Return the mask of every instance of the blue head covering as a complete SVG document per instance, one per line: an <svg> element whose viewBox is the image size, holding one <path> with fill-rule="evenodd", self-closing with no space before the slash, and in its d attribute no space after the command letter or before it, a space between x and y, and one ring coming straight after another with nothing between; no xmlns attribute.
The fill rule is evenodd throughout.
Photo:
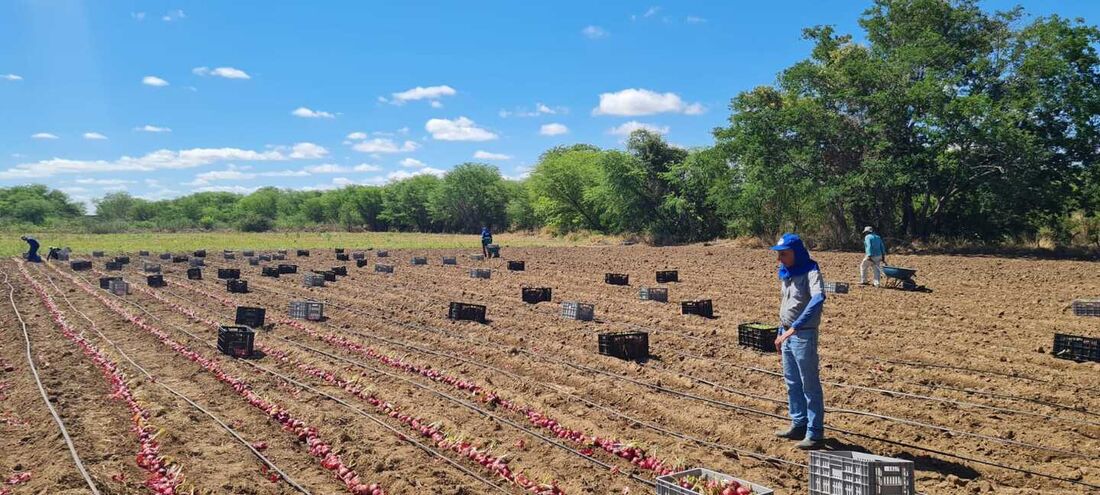
<svg viewBox="0 0 1100 495"><path fill-rule="evenodd" d="M482 230L481 231L481 236L484 237L489 237L491 236L491 232L489 228L487 226L483 226Z"/></svg>
<svg viewBox="0 0 1100 495"><path fill-rule="evenodd" d="M785 233L777 244L770 248L775 251L792 250L795 256L795 262L793 266L787 267L786 265L780 264L778 271L779 279L788 280L792 277L802 275L814 270L818 270L818 265L810 256L801 239L798 235L791 233Z"/></svg>

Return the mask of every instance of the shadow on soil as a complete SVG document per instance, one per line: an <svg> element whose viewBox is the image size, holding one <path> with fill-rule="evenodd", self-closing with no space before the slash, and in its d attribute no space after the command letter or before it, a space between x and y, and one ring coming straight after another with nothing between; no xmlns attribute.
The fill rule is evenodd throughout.
<svg viewBox="0 0 1100 495"><path fill-rule="evenodd" d="M976 479L981 475L971 467L958 463L944 460L925 455L914 455L904 452L892 456L899 459L913 461L916 471L930 471L945 475L954 475L962 479ZM871 454L873 453L861 445L840 440L836 438L828 438L824 450L835 451L852 451Z"/></svg>

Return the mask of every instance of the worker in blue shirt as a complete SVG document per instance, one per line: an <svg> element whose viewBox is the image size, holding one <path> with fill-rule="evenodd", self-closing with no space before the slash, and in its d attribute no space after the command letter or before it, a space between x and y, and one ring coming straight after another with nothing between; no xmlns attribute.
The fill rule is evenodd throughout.
<svg viewBox="0 0 1100 495"><path fill-rule="evenodd" d="M869 269L873 269L873 285L879 288L881 275L881 268L886 262L885 258L886 250L884 243L881 237L873 231L872 227L868 226L863 229L864 239L865 256L861 263L860 270L860 285L867 285L867 273Z"/></svg>
<svg viewBox="0 0 1100 495"><path fill-rule="evenodd" d="M27 242L29 247L28 251L25 257L28 262L33 262L38 263L43 261L38 253L40 245L38 241L32 237L26 236L21 236L21 240Z"/></svg>
<svg viewBox="0 0 1100 495"><path fill-rule="evenodd" d="M798 235L786 233L772 249L776 251L779 263L778 274L781 289L780 324L775 344L780 353L788 395L788 406L791 423L789 428L776 432L776 436L801 441L795 446L803 451L824 448L824 399L819 373L818 336L822 310L825 299L824 280L817 264L811 257Z"/></svg>
<svg viewBox="0 0 1100 495"><path fill-rule="evenodd" d="M492 243L492 235L490 230L488 226L483 226L481 232L481 243L483 250L483 257L489 258L488 247Z"/></svg>

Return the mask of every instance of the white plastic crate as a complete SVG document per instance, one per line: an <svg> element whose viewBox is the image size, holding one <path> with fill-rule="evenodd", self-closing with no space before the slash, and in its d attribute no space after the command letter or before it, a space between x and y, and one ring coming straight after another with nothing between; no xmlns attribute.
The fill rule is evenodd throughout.
<svg viewBox="0 0 1100 495"><path fill-rule="evenodd" d="M572 301L562 302L562 317L569 319L583 321L590 321L594 319L594 305Z"/></svg>
<svg viewBox="0 0 1100 495"><path fill-rule="evenodd" d="M841 294L847 294L849 291L849 284L842 282L826 282L824 288L826 292Z"/></svg>
<svg viewBox="0 0 1100 495"><path fill-rule="evenodd" d="M304 274L302 279L304 287L325 287L325 279L323 275L317 274Z"/></svg>
<svg viewBox="0 0 1100 495"><path fill-rule="evenodd" d="M319 321L323 319L323 310L324 304L316 301L291 301L289 307L289 314L292 318L309 320L310 321Z"/></svg>
<svg viewBox="0 0 1100 495"><path fill-rule="evenodd" d="M810 495L915 495L914 474L914 463L910 461L850 451L811 451L809 466Z"/></svg>
<svg viewBox="0 0 1100 495"><path fill-rule="evenodd" d="M1073 311L1076 316L1093 316L1100 317L1100 299L1079 299L1072 302Z"/></svg>
<svg viewBox="0 0 1100 495"><path fill-rule="evenodd" d="M663 302L668 302L668 288L651 288L643 287L639 289L639 299L645 301L645 300Z"/></svg>
<svg viewBox="0 0 1100 495"><path fill-rule="evenodd" d="M774 490L757 484L704 468L698 468L662 476L656 478L656 495L698 495L698 492L688 488L681 487L679 481L685 478L693 477L708 481L735 481L740 485L749 487L754 495L774 495Z"/></svg>
<svg viewBox="0 0 1100 495"><path fill-rule="evenodd" d="M491 270L475 268L470 270L470 278L476 278L489 279L491 276Z"/></svg>
<svg viewBox="0 0 1100 495"><path fill-rule="evenodd" d="M113 294L121 296L130 294L130 288L129 284L121 279L114 279L109 282L108 286L108 290Z"/></svg>

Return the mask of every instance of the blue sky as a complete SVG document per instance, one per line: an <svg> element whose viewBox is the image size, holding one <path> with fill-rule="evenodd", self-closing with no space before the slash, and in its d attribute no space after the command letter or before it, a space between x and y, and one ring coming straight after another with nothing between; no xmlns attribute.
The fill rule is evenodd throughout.
<svg viewBox="0 0 1100 495"><path fill-rule="evenodd" d="M154 200L206 190L247 192L266 185L300 189L337 187L351 183L376 184L418 173L439 173L467 160L493 163L508 177L521 177L548 146L584 142L606 147L621 147L623 134L640 125L659 130L672 142L687 147L711 143L710 130L727 122L729 99L741 91L774 81L777 71L807 56L810 45L799 37L802 27L825 23L858 35L856 20L869 1L706 2L517 2L138 1L8 0L0 8L0 186L42 183L61 189L82 202L119 189ZM1020 2L1031 15L1057 14L1100 22L1100 2L1035 1ZM987 9L1006 8L1018 2L985 1Z"/></svg>

